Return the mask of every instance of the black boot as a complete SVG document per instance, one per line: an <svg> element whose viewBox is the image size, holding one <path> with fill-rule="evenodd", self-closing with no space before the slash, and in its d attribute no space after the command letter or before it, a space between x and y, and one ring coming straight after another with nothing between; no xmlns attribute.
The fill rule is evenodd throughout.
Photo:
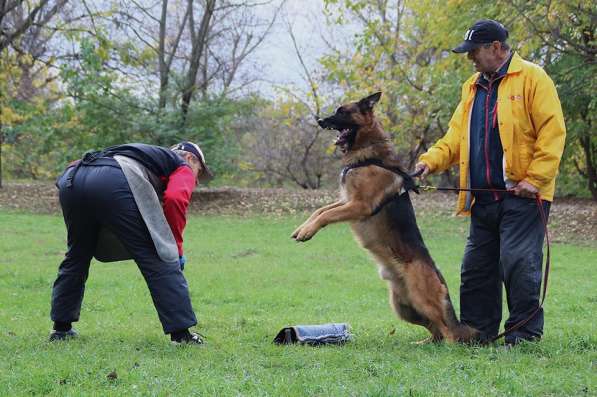
<svg viewBox="0 0 597 397"><path fill-rule="evenodd" d="M187 344L191 344L200 345L204 343L200 336L196 333L191 333L188 329L184 329L186 330L172 332L170 335L172 343L176 345Z"/></svg>
<svg viewBox="0 0 597 397"><path fill-rule="evenodd" d="M69 322L54 322L54 328L49 337L49 341L54 341L65 340L77 337L78 333L72 328L72 324Z"/></svg>

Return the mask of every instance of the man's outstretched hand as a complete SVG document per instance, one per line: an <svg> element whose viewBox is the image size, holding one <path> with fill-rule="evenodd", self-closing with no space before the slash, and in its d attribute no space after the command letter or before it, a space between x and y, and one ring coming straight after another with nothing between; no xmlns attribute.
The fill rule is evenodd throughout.
<svg viewBox="0 0 597 397"><path fill-rule="evenodd" d="M420 162L415 165L415 168L414 173L421 179L425 179L428 174L429 174L430 170L428 166L423 162Z"/></svg>

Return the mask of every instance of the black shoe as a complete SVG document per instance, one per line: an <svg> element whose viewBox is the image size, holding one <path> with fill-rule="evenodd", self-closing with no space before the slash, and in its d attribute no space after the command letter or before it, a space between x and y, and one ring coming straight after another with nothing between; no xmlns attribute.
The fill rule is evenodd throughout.
<svg viewBox="0 0 597 397"><path fill-rule="evenodd" d="M193 332L189 332L177 337L172 336L171 339L172 344L177 345L189 344L192 345L201 345L204 343L202 339L199 334Z"/></svg>
<svg viewBox="0 0 597 397"><path fill-rule="evenodd" d="M541 336L531 336L527 338L517 337L513 338L509 338L505 340L505 345L510 347L508 348L512 348L521 344L526 343L537 343L541 341Z"/></svg>
<svg viewBox="0 0 597 397"><path fill-rule="evenodd" d="M70 330L66 331L61 331L53 330L50 335L49 337L49 341L60 341L75 338L79 335L78 334L75 330L71 328Z"/></svg>

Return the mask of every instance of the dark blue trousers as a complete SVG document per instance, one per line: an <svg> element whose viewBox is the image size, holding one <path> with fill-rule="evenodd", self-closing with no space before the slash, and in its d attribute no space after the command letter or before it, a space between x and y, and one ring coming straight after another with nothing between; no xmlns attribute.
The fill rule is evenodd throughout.
<svg viewBox="0 0 597 397"><path fill-rule="evenodd" d="M62 322L73 322L78 321L91 259L94 254L100 227L106 227L116 235L133 257L144 277L149 289L165 333L187 329L197 323L191 304L187 283L177 260L169 264L161 260L156 250L148 230L143 220L122 170L114 160L110 159L112 165L91 165L81 166L76 172L72 186L68 186L67 180L75 168L69 168L58 181L59 197L67 230L68 240L68 250L59 268L58 275L53 287L52 297L51 320Z"/></svg>
<svg viewBox="0 0 597 397"><path fill-rule="evenodd" d="M537 307L539 303L542 274L542 249L544 237L544 230L536 200L507 195L502 201L485 204L475 204L472 209L470 229L461 270L460 303L461 321L481 331L482 338L486 339L497 335L502 317L502 284L505 287L509 316L505 323L506 329L529 316ZM543 335L544 315L542 309L526 325L506 336L506 343L515 343L522 339L532 339L539 338ZM549 214L550 202L543 202L545 213Z"/></svg>

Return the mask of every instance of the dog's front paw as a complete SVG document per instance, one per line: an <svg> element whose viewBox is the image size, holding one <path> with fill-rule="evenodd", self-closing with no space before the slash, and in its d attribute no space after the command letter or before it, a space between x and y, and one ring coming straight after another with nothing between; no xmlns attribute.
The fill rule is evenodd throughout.
<svg viewBox="0 0 597 397"><path fill-rule="evenodd" d="M318 229L313 223L311 223L306 225L299 228L296 232L295 240L304 242L309 240L317 233Z"/></svg>
<svg viewBox="0 0 597 397"><path fill-rule="evenodd" d="M301 225L295 229L291 236L291 238L296 239L296 238L300 232L301 229L303 228L304 224Z"/></svg>

